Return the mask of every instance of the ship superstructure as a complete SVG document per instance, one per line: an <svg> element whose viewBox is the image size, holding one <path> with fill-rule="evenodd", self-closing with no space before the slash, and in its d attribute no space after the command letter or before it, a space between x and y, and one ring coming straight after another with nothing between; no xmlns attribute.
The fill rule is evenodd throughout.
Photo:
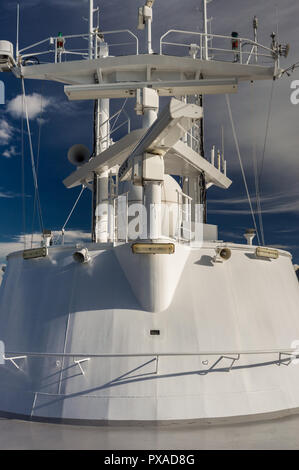
<svg viewBox="0 0 299 470"><path fill-rule="evenodd" d="M207 29L207 2L203 1L204 33L170 30L161 37L159 54L154 54L152 47L152 24L153 0L149 0L139 11L139 27L147 32L147 53L139 54L139 37L131 31L103 31L94 24L94 4L90 0L89 31L82 35L52 37L13 53L12 44L0 40L1 71L10 70L21 79L25 96L25 81L29 79L51 80L63 83L66 96L71 100L94 100L94 152L76 143L67 155L76 168L63 182L67 188L81 186L92 191L93 208L91 242L75 246L51 245L51 232L44 232L42 247L10 254L0 293L0 333L5 345L5 366L0 368L0 410L34 419L97 421L160 421L231 418L290 412L299 406L299 379L295 366L286 367L298 356L292 343L299 329L299 293L290 253L254 244L254 232L244 234L248 244L235 244L218 240L217 226L207 224L206 194L212 185L225 189L231 185L223 154L213 149L205 154L203 135L203 95L236 93L240 82L277 79L281 74L280 57L287 55L288 47L279 44L274 36L270 47L262 46L255 40L239 38L237 32L228 37L211 34ZM137 115L143 115L143 128L131 131L129 117L115 125L124 108L110 117L110 99L135 99ZM127 33L135 54L112 55L109 37ZM127 126L128 133L116 142L113 137L118 125ZM88 50L78 52L77 40L88 39ZM160 97L169 97L169 103L160 111ZM39 64L39 56L51 57L48 63Z"/></svg>

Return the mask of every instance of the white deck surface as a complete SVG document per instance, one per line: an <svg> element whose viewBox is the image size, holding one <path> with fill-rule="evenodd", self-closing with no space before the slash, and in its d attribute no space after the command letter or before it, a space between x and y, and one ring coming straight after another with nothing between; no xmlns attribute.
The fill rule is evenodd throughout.
<svg viewBox="0 0 299 470"><path fill-rule="evenodd" d="M88 427L27 422L7 419L0 419L0 450L41 449L117 450L152 450L156 449L165 450L177 450L250 449L299 449L299 415L290 417L256 423L213 426L200 426L196 424L180 424L162 425L158 427L152 426L112 426Z"/></svg>

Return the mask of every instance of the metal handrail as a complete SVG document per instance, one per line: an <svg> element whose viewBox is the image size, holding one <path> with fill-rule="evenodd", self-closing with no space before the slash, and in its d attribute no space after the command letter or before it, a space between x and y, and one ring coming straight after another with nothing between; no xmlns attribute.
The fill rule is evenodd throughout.
<svg viewBox="0 0 299 470"><path fill-rule="evenodd" d="M227 36L209 33L204 33L196 31L190 31L174 29L170 29L160 37L160 55L163 55L163 46L168 45L182 47L189 47L189 44L175 42L163 41L167 36L174 33L192 36L196 36L200 39L199 43L200 57L202 59L205 48L203 39L208 38L208 40L219 39L230 40L235 39L231 36ZM253 53L250 51L243 51L242 46L249 46L267 51L267 53L256 52L256 57L266 57L275 60L272 49L256 42L250 39L242 37L238 39L240 46L236 52L240 52L241 60L243 55L249 55ZM52 41L55 43L59 40L63 40L79 38L89 39L89 33L82 33L84 34L67 35L60 37L49 37L19 50L19 54L20 54L33 48ZM136 41L136 55L139 55L139 39L131 30L127 29L121 30L112 30L99 33L104 36L114 34L126 33ZM234 52L230 49L225 49L209 46L205 53L207 56L209 51L216 51L225 53ZM130 43L121 43L117 44L110 44L108 47L126 45L130 45ZM53 51L39 52L35 53L35 55L39 54L39 55L51 52L55 53L56 52L53 48ZM70 53L74 51L65 50L63 53ZM99 32L94 32L95 37ZM86 55L86 53L82 51L82 55ZM22 56L27 58L28 54Z"/></svg>
<svg viewBox="0 0 299 470"><path fill-rule="evenodd" d="M127 120L123 122L116 127L112 130L105 136L102 137L99 141L99 143L102 143L106 141L110 140L111 136L118 130L127 124L128 125L127 129L129 134L130 124L130 119L127 119Z"/></svg>
<svg viewBox="0 0 299 470"><path fill-rule="evenodd" d="M178 242L186 242L191 242L192 231L191 226L192 228L191 215L191 203L193 199L189 196L181 191L176 190L178 196L177 201L178 206L179 210L177 225L177 238ZM188 231L189 233L189 239L183 237L181 232L183 228L183 232ZM184 220L184 215L187 214L187 220ZM185 225L184 225L187 221L189 228ZM184 203L183 200L184 198L187 202ZM187 206L187 212L185 209Z"/></svg>
<svg viewBox="0 0 299 470"><path fill-rule="evenodd" d="M131 36L136 40L136 55L139 55L139 40L137 36L130 30L129 29L125 29L123 30L105 31L100 34L105 36L105 35L122 33L126 32L127 33ZM113 47L113 44L112 45Z"/></svg>
<svg viewBox="0 0 299 470"><path fill-rule="evenodd" d="M216 352L204 351L196 353L137 353L133 354L129 353L119 353L85 354L63 353L25 353L7 352L3 357L4 360L12 363L19 372L24 372L22 368L16 363L17 360L26 359L29 357L48 357L71 358L74 364L79 367L81 375L85 376L86 373L81 364L85 362L89 362L92 358L100 358L141 357L151 357L152 359L139 367L140 369L151 362L155 361L155 370L144 375L152 375L159 376L159 361L160 357L165 357L208 356L216 356L218 359L207 369L198 372L202 374L205 374L215 368L215 365L220 363L222 359L228 359L232 362L223 369L227 372L231 372L235 363L240 360L241 355L251 355L274 354L278 354L277 366L283 364L288 366L292 362L292 358L299 358L299 351L295 349L287 349L283 350L277 349L269 350L241 351L235 352L228 351L222 352ZM203 360L202 364L207 366L210 362L207 360ZM56 361L59 365L60 365L60 361ZM12 357L7 357L8 354ZM281 356L288 356L284 358Z"/></svg>
<svg viewBox="0 0 299 470"><path fill-rule="evenodd" d="M29 49L37 46L50 41L50 40L54 38L52 38L48 37L50 38L47 38L43 40L28 46L24 48L19 50L19 53L23 52Z"/></svg>
<svg viewBox="0 0 299 470"><path fill-rule="evenodd" d="M160 55L163 55L163 45L169 45L185 47L190 47L190 44L180 43L175 43L163 41L165 37L173 33L181 34L185 34L191 36L198 36L200 40L199 48L200 52L200 57L202 60L203 56L202 52L206 49L203 44L203 39L208 37L208 40L219 39L231 40L236 39L231 36L217 35L218 34L196 32L192 31L179 30L175 29L170 29L160 37ZM232 53L233 52L240 53L241 57L245 54L250 54L250 51L243 51L242 46L248 45L252 47L260 48L269 53L270 54L263 54L258 52L255 54L259 57L263 57L272 58L272 60L275 60L273 56L273 50L266 46L260 44L252 40L245 38L238 38L240 46L237 50L216 48L211 46L205 51L205 56L210 51L217 51L228 52Z"/></svg>
<svg viewBox="0 0 299 470"><path fill-rule="evenodd" d="M160 43L161 45L162 41L168 34L173 33L196 35L203 37L207 37L211 39L216 38L227 39L231 40L236 38L231 36L219 35L211 33L205 33L197 32L182 30L170 29L160 37ZM246 42L252 46L257 46L269 51L269 52L273 53L272 49L266 46L260 44L254 41L247 38L245 38L239 37L238 40L242 42L246 41Z"/></svg>
<svg viewBox="0 0 299 470"><path fill-rule="evenodd" d="M123 109L125 108L122 108L116 112L110 117L107 119L102 123L101 123L100 127L103 127L109 122L113 119L118 116L119 116L123 111L125 115L126 113L127 119L127 120L131 118L129 117L128 113Z"/></svg>
<svg viewBox="0 0 299 470"><path fill-rule="evenodd" d="M278 349L259 350L215 351L182 352L167 352L137 353L102 353L98 354L76 353L53 353L31 352L16 352L6 351L4 358L8 360L29 357L60 357L71 358L76 357L89 358L112 357L162 357L207 356L245 355L265 355L276 354L299 355L299 350L296 348L280 348ZM8 355L13 357L7 357Z"/></svg>
<svg viewBox="0 0 299 470"><path fill-rule="evenodd" d="M198 151L197 149L199 148L200 144L200 139L198 138L193 135L193 127L191 130L186 132L186 141L182 139L184 139L184 136L181 140L187 144L192 150ZM197 126L198 128L200 127L198 126Z"/></svg>
<svg viewBox="0 0 299 470"><path fill-rule="evenodd" d="M26 54L22 55L22 53L29 50L41 45L49 42L53 42L53 44L57 44L57 40L64 40L80 38L85 39L89 39L89 33L82 33L84 34L66 35L59 37L49 37L43 40L30 45L23 48L18 51L19 56L26 57L30 55L40 55L50 53L57 53L56 47L52 50L48 51ZM122 30L116 30L104 31L99 34L103 35L103 36L107 35L116 34L126 33L134 39L136 43L136 55L140 54L139 53L139 40L137 36L129 29L124 29ZM118 46L129 45L132 43L121 43L117 44L110 44L109 47ZM73 50L63 50L62 53L65 54L74 54ZM82 54L78 53L76 54L80 55L85 56L87 52L82 52ZM93 35L95 38L98 33L97 31Z"/></svg>
<svg viewBox="0 0 299 470"><path fill-rule="evenodd" d="M105 127L106 124L107 126L107 123L112 123L113 118L117 118L116 119L111 130L109 130L108 134L99 139L99 143L101 143L110 140L111 135L113 134L122 127L127 124L127 132L130 133L131 129L131 120L128 114L125 110L123 106L121 109L116 112L102 123L101 122L100 128ZM116 127L114 127L119 117L122 113L128 118Z"/></svg>

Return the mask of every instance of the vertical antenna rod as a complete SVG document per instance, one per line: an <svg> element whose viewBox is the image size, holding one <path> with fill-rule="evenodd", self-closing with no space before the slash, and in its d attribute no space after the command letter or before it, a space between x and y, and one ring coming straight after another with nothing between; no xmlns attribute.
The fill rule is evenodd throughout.
<svg viewBox="0 0 299 470"><path fill-rule="evenodd" d="M94 31L93 22L94 6L94 2L93 0L89 0L89 59L92 59L93 57L93 37Z"/></svg>
<svg viewBox="0 0 299 470"><path fill-rule="evenodd" d="M221 129L221 150L223 161L224 159L224 128L222 124Z"/></svg>
<svg viewBox="0 0 299 470"><path fill-rule="evenodd" d="M258 18L255 16L254 15L253 22L254 38L254 42L257 43L257 38L258 22ZM255 62L257 63L258 59L257 55L258 51L257 46L255 46L254 49Z"/></svg>
<svg viewBox="0 0 299 470"><path fill-rule="evenodd" d="M154 1L150 0L146 2L146 7L148 7L147 13L145 13L146 17L147 29L147 38L148 50L148 54L153 54L152 45L152 8Z"/></svg>
<svg viewBox="0 0 299 470"><path fill-rule="evenodd" d="M18 61L19 51L19 33L20 15L20 6L21 5L17 4L17 24L16 41L16 58Z"/></svg>
<svg viewBox="0 0 299 470"><path fill-rule="evenodd" d="M145 25L146 26L147 32L147 53L149 54L153 54L154 52L152 48L152 25L153 5L155 1L156 0L146 0L146 4L138 9L138 29L145 29Z"/></svg>
<svg viewBox="0 0 299 470"><path fill-rule="evenodd" d="M208 31L208 26L207 9L207 5L208 1L207 0L203 0L203 9L204 27L204 35L205 33L204 39L204 43L205 59L207 60L209 59L208 52L208 35L207 37Z"/></svg>

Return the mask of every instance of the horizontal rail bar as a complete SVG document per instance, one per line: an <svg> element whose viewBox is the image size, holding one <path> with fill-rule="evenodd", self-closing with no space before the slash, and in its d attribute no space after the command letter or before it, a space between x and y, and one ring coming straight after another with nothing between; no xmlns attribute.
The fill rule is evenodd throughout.
<svg viewBox="0 0 299 470"><path fill-rule="evenodd" d="M53 50L46 50L48 51L44 51L31 54L33 53L30 53L22 55L22 59L24 59L30 57L32 57L48 54L56 52Z"/></svg>
<svg viewBox="0 0 299 470"><path fill-rule="evenodd" d="M258 350L230 351L210 351L188 352L182 353L172 352L160 353L156 352L148 353L103 353L99 354L65 353L50 353L28 352L5 352L5 358L9 360L8 355L16 356L37 357L64 357L68 358L79 357L85 358L118 357L149 357L156 356L163 357L198 356L212 356L235 355L259 355L282 354L292 354L297 353L299 357L299 350L294 348L288 348L284 349Z"/></svg>
<svg viewBox="0 0 299 470"><path fill-rule="evenodd" d="M54 49L52 50L45 51L34 53L30 53L22 55L22 59L30 57L34 57L47 54L55 54L55 50ZM66 50L63 50L62 54L70 54L84 56L89 54L86 52L78 52Z"/></svg>
<svg viewBox="0 0 299 470"><path fill-rule="evenodd" d="M24 48L19 50L18 52L20 53L24 51L37 46L47 42L50 41L51 38L48 38L43 40L28 46Z"/></svg>
<svg viewBox="0 0 299 470"><path fill-rule="evenodd" d="M77 55L84 56L88 55L88 53L86 52L78 52L66 50L62 52L64 53L63 54Z"/></svg>
<svg viewBox="0 0 299 470"><path fill-rule="evenodd" d="M230 53L231 54L237 51L235 51L231 49L227 49L219 48L212 46L211 45L208 49L209 52L217 51L218 52ZM162 45L166 45L178 47L190 47L190 44L181 43L167 42L163 42ZM257 52L258 57L262 57L273 58L273 54L266 54L258 52L258 54ZM242 50L242 55L252 55L252 51L246 51Z"/></svg>

